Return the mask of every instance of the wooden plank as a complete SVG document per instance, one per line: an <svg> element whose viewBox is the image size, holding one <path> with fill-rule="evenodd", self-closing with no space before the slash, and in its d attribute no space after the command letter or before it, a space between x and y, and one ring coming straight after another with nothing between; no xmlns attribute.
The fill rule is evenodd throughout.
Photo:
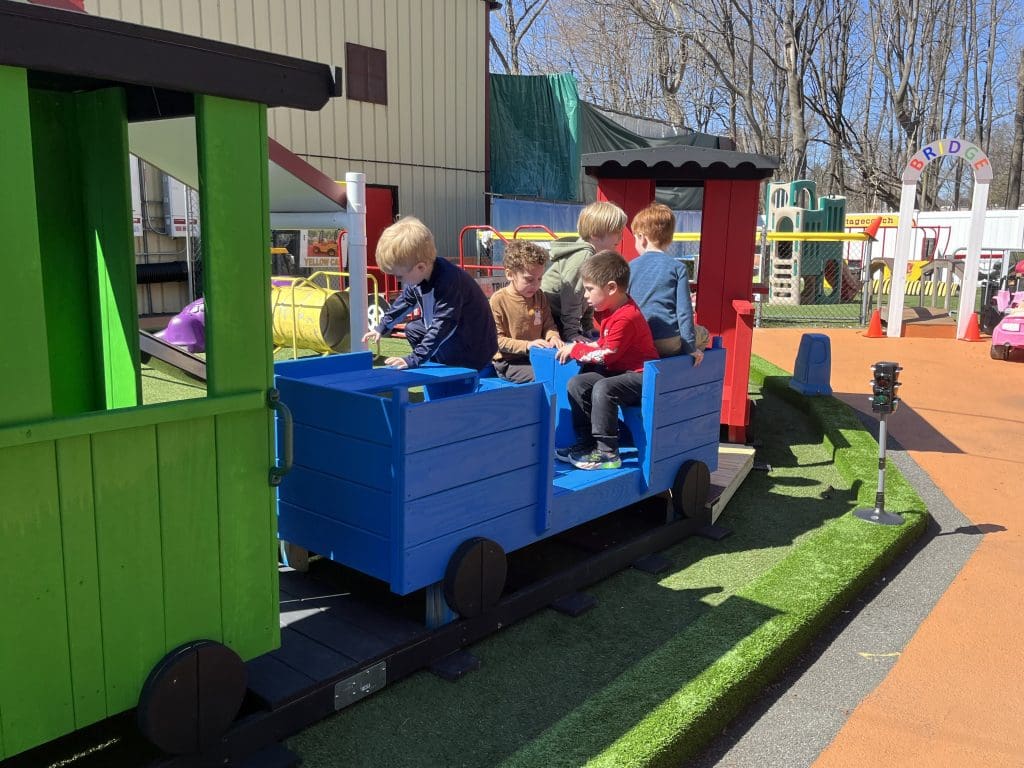
<svg viewBox="0 0 1024 768"><path fill-rule="evenodd" d="M314 511L324 516L383 537L388 537L389 521L390 493L319 472L297 464L284 479L279 489L279 497L282 502Z"/></svg>
<svg viewBox="0 0 1024 768"><path fill-rule="evenodd" d="M80 147L88 147L89 151L80 153L87 255L89 266L96 370L100 377L97 389L103 393L103 407L110 409L135 406L141 403L141 381L139 365L135 246L131 223L125 212L131 209L131 190L128 165L129 159L125 95L119 87L75 94L76 116Z"/></svg>
<svg viewBox="0 0 1024 768"><path fill-rule="evenodd" d="M714 412L661 427L657 431L656 443L652 458L656 462L674 456L683 456L691 450L718 439L719 433L719 412Z"/></svg>
<svg viewBox="0 0 1024 768"><path fill-rule="evenodd" d="M425 496L483 478L534 465L541 445L545 440L539 425L530 425L447 445L439 446L431 451L415 453L405 457L404 475L406 482L404 498L408 500Z"/></svg>
<svg viewBox="0 0 1024 768"><path fill-rule="evenodd" d="M338 435L383 445L391 445L391 428L387 401L375 396L329 389L300 381L278 378L277 384L282 400L291 410L295 423L306 425Z"/></svg>
<svg viewBox="0 0 1024 768"><path fill-rule="evenodd" d="M537 540L535 515L532 507L512 511L502 516L475 524L406 550L401 561L400 580L392 585L392 591L404 595L441 580L450 557L461 543L476 536L482 536L497 542L507 552L511 552Z"/></svg>
<svg viewBox="0 0 1024 768"><path fill-rule="evenodd" d="M76 120L68 117L76 114L75 95L63 92L34 90L30 96L33 125L33 160L36 170L36 200L41 232L46 232L46 247L40 254L45 298L46 332L51 370L62 372L51 382L54 415L67 415L103 409L104 399L98 385L100 377L96 370L94 349L96 338L91 322L82 322L94 311L89 289L91 284L80 177L81 170Z"/></svg>
<svg viewBox="0 0 1024 768"><path fill-rule="evenodd" d="M270 708L276 708L312 687L316 681L269 654L264 654L251 660L246 664L248 688Z"/></svg>
<svg viewBox="0 0 1024 768"><path fill-rule="evenodd" d="M262 410L221 416L216 419L216 452L218 493L222 621L224 642L246 660L277 646L279 642L276 525L274 494L268 483L268 473L272 460L269 449L269 411Z"/></svg>
<svg viewBox="0 0 1024 768"><path fill-rule="evenodd" d="M267 256L269 223L266 109L262 105L196 95L197 148L201 182L200 195L204 243L204 275L209 394L215 396L268 388L271 382L271 341L269 307L270 260Z"/></svg>
<svg viewBox="0 0 1024 768"><path fill-rule="evenodd" d="M304 466L319 472L383 491L388 491L393 483L389 447L342 436L302 424L294 424L294 459L296 466Z"/></svg>
<svg viewBox="0 0 1024 768"><path fill-rule="evenodd" d="M325 680L340 674L357 665L355 660L289 627L281 631L281 647L271 653L272 656L305 675L315 680Z"/></svg>
<svg viewBox="0 0 1024 768"><path fill-rule="evenodd" d="M367 574L386 581L389 577L390 551L388 539L319 514L312 510L300 508L282 501L279 505L280 510L279 527L282 539L299 545Z"/></svg>
<svg viewBox="0 0 1024 768"><path fill-rule="evenodd" d="M368 370L372 369L373 354L369 352L355 352L343 354L303 358L295 360L287 360L274 363L274 372L277 377L295 380L333 373L343 373L353 371Z"/></svg>
<svg viewBox="0 0 1024 768"><path fill-rule="evenodd" d="M407 503L404 545L410 547L473 524L496 517L516 509L531 508L535 511L541 492L539 484L541 474L538 465L534 464L509 472L472 482ZM545 467L551 462L545 461Z"/></svg>
<svg viewBox="0 0 1024 768"><path fill-rule="evenodd" d="M251 410L263 406L267 400L265 390L230 396L157 404L105 413L88 414L51 420L27 422L0 428L0 448L43 442L72 437L117 431L193 418L198 418Z"/></svg>
<svg viewBox="0 0 1024 768"><path fill-rule="evenodd" d="M659 395L654 413L654 427L662 427L690 417L711 413L719 414L721 406L721 381L713 381L705 384L676 390Z"/></svg>
<svg viewBox="0 0 1024 768"><path fill-rule="evenodd" d="M270 261L267 256L269 221L266 109L263 105L201 95L196 96L196 135L201 184L200 195L204 237L204 273L209 393L215 396L267 389L271 386L271 342L269 309ZM272 491L267 482L267 472L274 460L274 431L269 412L264 407L257 411L221 416L216 419L222 610L224 642L246 659L277 646L279 639L275 520Z"/></svg>
<svg viewBox="0 0 1024 768"><path fill-rule="evenodd" d="M282 595L292 596L302 601L323 605L325 609L335 611L357 626L389 642L404 643L428 634L428 630L420 623L407 619L376 604L371 605L358 598L347 590L341 592L328 581L324 581L309 575L285 569L280 572ZM331 601L318 603L318 599Z"/></svg>
<svg viewBox="0 0 1024 768"><path fill-rule="evenodd" d="M56 442L56 449L66 596L69 646L76 728L81 728L106 717L107 713L97 545L90 438L85 435Z"/></svg>
<svg viewBox="0 0 1024 768"><path fill-rule="evenodd" d="M165 653L164 589L162 569L154 566L161 561L161 537L155 428L142 428L94 435L91 442L104 659L107 704L110 715L136 706L141 687L152 668Z"/></svg>
<svg viewBox="0 0 1024 768"><path fill-rule="evenodd" d="M5 616L0 623L0 710L3 740L0 744L0 755L14 754L74 730L74 719L67 621L54 448L50 443L0 451L0 536L11 554L0 559L0 600ZM25 558L12 555L17 552L32 557L28 568Z"/></svg>
<svg viewBox="0 0 1024 768"><path fill-rule="evenodd" d="M215 432L212 418L159 425L156 434L157 444L163 580L167 648L172 648L188 641L203 639L222 640L221 616L219 530L217 508L217 478Z"/></svg>
<svg viewBox="0 0 1024 768"><path fill-rule="evenodd" d="M50 367L48 359L42 270L40 264L39 224L36 213L33 156L33 141L26 74L24 69L0 66L0 108L4 117L0 122L0 180L0 228L5 234L5 249L19 257L10 261L5 270L5 304L4 313L5 337L10 345L5 360L5 373L0 379L0 426L19 421L46 418L52 413Z"/></svg>
<svg viewBox="0 0 1024 768"><path fill-rule="evenodd" d="M336 652L359 662L364 662L384 655L392 647L389 643L348 623L333 613L321 611L289 626L293 630L332 649Z"/></svg>
<svg viewBox="0 0 1024 768"><path fill-rule="evenodd" d="M411 453L524 426L540 424L544 402L544 387L534 384L517 387L507 387L413 405L406 410L407 427L406 452Z"/></svg>

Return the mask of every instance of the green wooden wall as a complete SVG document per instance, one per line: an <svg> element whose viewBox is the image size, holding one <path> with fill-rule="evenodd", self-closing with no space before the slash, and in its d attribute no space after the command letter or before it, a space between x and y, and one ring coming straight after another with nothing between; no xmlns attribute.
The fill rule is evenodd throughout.
<svg viewBox="0 0 1024 768"><path fill-rule="evenodd" d="M0 760L134 706L145 677L165 653L184 642L208 637L226 643L246 659L267 651L279 643L274 498L266 476L274 458L272 420L265 401L271 378L267 189L266 110L262 106L197 96L197 137L201 165L210 379L207 399L139 407L135 299L123 94L117 88L76 95L30 91L23 70L0 67L0 218L0 227L14 239L5 266L4 324L15 351L0 383L0 534L9 554L0 561ZM74 113L73 127L55 121Z"/></svg>

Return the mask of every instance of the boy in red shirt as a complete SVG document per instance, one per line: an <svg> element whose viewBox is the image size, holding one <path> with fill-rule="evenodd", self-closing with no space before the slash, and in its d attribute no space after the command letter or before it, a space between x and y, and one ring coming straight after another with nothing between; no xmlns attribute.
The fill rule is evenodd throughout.
<svg viewBox="0 0 1024 768"><path fill-rule="evenodd" d="M582 469L618 469L622 464L618 449L618 407L640 403L644 362L660 359L647 321L627 292L630 274L628 263L615 251L602 251L587 260L580 270L587 302L594 310L594 320L600 335L597 341L565 344L555 355L561 364L572 358L583 364L583 372L570 379L567 388L574 426L581 441L570 448L556 449L556 458Z"/></svg>

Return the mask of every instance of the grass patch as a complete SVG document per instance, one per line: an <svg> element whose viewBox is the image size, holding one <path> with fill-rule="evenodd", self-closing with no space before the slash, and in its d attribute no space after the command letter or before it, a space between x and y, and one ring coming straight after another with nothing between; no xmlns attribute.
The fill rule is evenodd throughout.
<svg viewBox="0 0 1024 768"><path fill-rule="evenodd" d="M755 358L751 381L762 391L757 422L766 444L759 458L772 464L771 473L754 472L730 503L724 520L735 532L723 542L689 539L665 552L676 568L660 579L630 569L591 588L599 606L575 621L546 610L472 647L484 667L453 686L422 672L311 728L289 741L308 766L545 766L675 766L699 750L805 647L816 633L903 548L925 529L925 506L895 468L887 473L888 506L908 520L901 528L874 527L847 514L857 506L872 505L877 474L877 444L848 407L832 398L805 398L787 388L788 374Z"/></svg>

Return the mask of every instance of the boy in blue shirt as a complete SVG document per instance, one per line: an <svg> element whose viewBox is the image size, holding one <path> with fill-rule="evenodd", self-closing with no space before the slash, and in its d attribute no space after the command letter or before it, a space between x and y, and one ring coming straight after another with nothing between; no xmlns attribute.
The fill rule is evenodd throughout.
<svg viewBox="0 0 1024 768"><path fill-rule="evenodd" d="M376 259L379 267L386 273L397 277L405 287L378 325L363 336L363 343L376 343L416 306L421 310L421 317L405 324L405 335L413 351L404 357L388 357L384 364L397 369L414 368L428 361L454 366L481 369L488 365L498 349L496 329L487 298L475 280L462 269L443 258L436 258L436 247L431 231L415 217L405 217L384 230L377 244Z"/></svg>
<svg viewBox="0 0 1024 768"><path fill-rule="evenodd" d="M703 358L703 351L697 342L687 269L685 265L667 255L664 251L672 242L675 226L675 217L668 205L652 203L635 215L631 226L639 256L630 263L629 294L636 302L649 324L658 353L663 357L686 353L694 357L694 366L699 365Z"/></svg>

